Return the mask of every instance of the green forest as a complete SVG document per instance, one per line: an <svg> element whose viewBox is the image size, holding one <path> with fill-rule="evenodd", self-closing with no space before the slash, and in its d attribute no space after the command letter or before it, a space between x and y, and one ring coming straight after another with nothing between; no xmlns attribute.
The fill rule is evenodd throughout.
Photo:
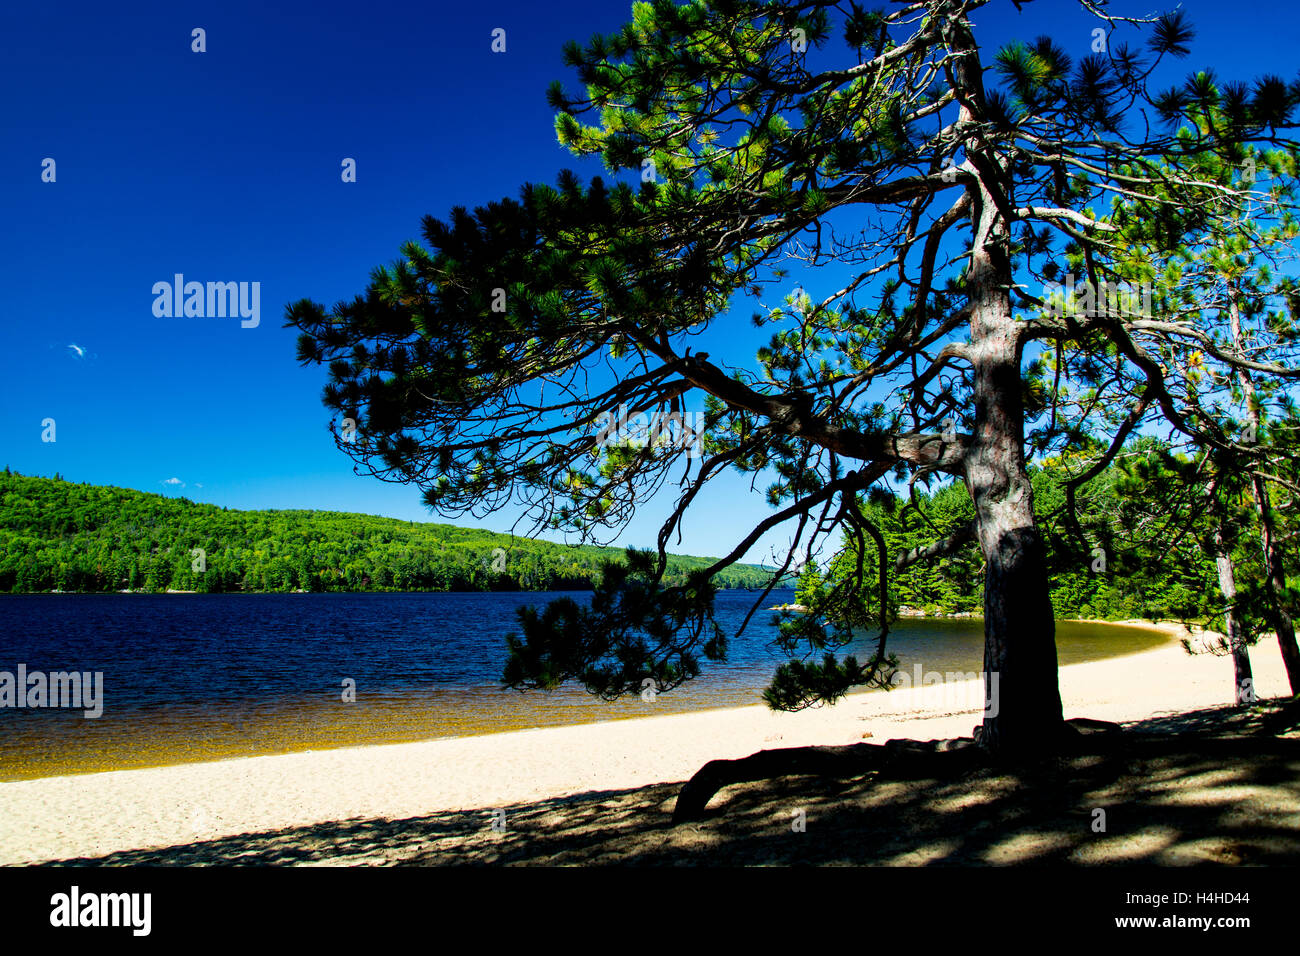
<svg viewBox="0 0 1300 956"><path fill-rule="evenodd" d="M595 586L603 561L625 559L621 549L556 544L450 525L338 512L260 510L242 511L139 491L19 475L6 468L0 479L0 592L143 590L213 592L423 590L586 590ZM1225 517L1205 509L1205 496L1178 474L1192 463L1151 439L1142 439L1075 492L1075 508L1068 509L1064 484L1078 464L1054 457L1031 468L1036 511L1047 542L1052 604L1060 618L1171 619L1216 623L1224 610L1211 539ZM981 614L984 564L973 538L897 569L898 557L968 533L976 512L964 483L946 482L928 489L920 483L908 494L879 490L860 503L863 513L883 532L889 558L889 613ZM1247 605L1252 582L1265 577L1258 540L1250 531L1248 496L1242 495L1233 518L1232 557L1242 588L1237 604ZM810 563L799 580L800 599L852 576L860 551L848 535L828 567ZM772 573L754 565L733 565L714 578L719 587L764 587ZM710 557L672 556L667 576L669 584L713 562ZM868 582L878 575L874 548L862 556ZM861 598L870 605L874 589L865 588Z"/></svg>
<svg viewBox="0 0 1300 956"><path fill-rule="evenodd" d="M383 591L590 590L604 561L625 559L621 549L556 544L446 524L413 522L353 513L294 510L242 511L134 490L19 475L6 467L0 479L0 592L105 592L122 590L220 592L309 591ZM771 575L754 565L734 565L714 578L719 588L765 586ZM673 581L714 561L710 557L671 556L666 579Z"/></svg>
<svg viewBox="0 0 1300 956"><path fill-rule="evenodd" d="M1211 475L1202 475L1200 483L1187 480L1199 463L1150 438L1133 442L1108 468L1076 489L1073 510L1068 505L1065 483L1082 470L1077 462L1052 457L1031 468L1036 514L1046 540L1052 605L1057 618L1183 620L1221 627L1226 603L1217 579L1215 536L1227 534L1227 547L1237 579L1236 605L1240 614L1255 611L1259 629L1265 627L1258 584L1267 576L1248 490L1230 487L1227 474L1220 476L1216 498L1205 494ZM983 560L970 531L976 511L964 483L947 482L928 489L919 483L910 495L879 491L860 503L863 514L883 532L890 564L889 613L919 611L929 615L983 612ZM817 592L852 579L861 553L867 583L877 580L876 548L860 549L848 534L826 572L810 564L799 580L799 601L814 603ZM953 539L964 541L941 556L927 557L899 569L893 566L899 556ZM1293 515L1283 513L1279 530L1290 538ZM863 587L861 597L873 614L875 590ZM1286 568L1293 585L1296 568Z"/></svg>

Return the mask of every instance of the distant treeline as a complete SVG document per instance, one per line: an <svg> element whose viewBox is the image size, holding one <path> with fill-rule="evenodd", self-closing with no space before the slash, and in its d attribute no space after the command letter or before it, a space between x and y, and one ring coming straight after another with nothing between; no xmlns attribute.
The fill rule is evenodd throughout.
<svg viewBox="0 0 1300 956"><path fill-rule="evenodd" d="M166 590L207 592L427 590L431 591L590 590L604 561L623 558L623 550L528 540L476 529L339 512L261 510L240 511L132 490L18 475L6 468L0 479L0 592ZM719 587L761 587L771 575L753 565L734 565L714 578ZM672 556L667 569L670 583L712 563L710 557Z"/></svg>
<svg viewBox="0 0 1300 956"><path fill-rule="evenodd" d="M1115 619L1135 618L1216 621L1224 606L1214 559L1207 541L1214 529L1195 507L1201 496L1196 492L1181 496L1166 463L1170 453L1155 441L1144 439L1133 444L1115 463L1077 490L1074 527L1068 519L1065 480L1083 467L1054 458L1030 469L1040 529L1045 538L1051 599L1057 617ZM929 491L918 484L914 499L879 491L863 503L863 512L884 534L891 562L908 551L927 548L957 535L967 542L936 558L919 561L890 576L890 609L914 608L931 615L962 612L983 613L984 563L977 544L968 535L976 510L964 483L955 480ZM1238 573L1238 587L1244 589L1263 578L1259 541L1245 527L1238 536L1232 554ZM825 576L811 568L800 581L801 594L824 580L827 585L852 575L859 555L853 538L846 536L843 548ZM876 580L875 550L870 543L863 560L868 582ZM874 587L863 596L871 604Z"/></svg>

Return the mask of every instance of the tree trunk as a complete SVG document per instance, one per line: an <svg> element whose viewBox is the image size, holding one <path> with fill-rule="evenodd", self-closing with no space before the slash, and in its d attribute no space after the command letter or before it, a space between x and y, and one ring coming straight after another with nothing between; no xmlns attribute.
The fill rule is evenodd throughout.
<svg viewBox="0 0 1300 956"><path fill-rule="evenodd" d="M1252 486L1256 510L1260 520L1261 542L1266 570L1266 581L1270 594L1275 628L1292 695L1300 695L1300 649L1297 645L1294 623L1290 611L1283 560L1276 538L1271 503L1266 484L1256 470L1252 468ZM1262 424L1253 381L1247 369L1237 367L1237 375L1246 399L1246 411L1253 435L1258 436ZM1243 341L1237 288L1231 284L1228 289L1230 326L1236 352L1243 354Z"/></svg>
<svg viewBox="0 0 1300 956"><path fill-rule="evenodd" d="M1281 551L1277 544L1271 505L1265 481L1257 475L1252 477L1256 509L1260 519L1261 533L1261 543L1267 570L1267 583L1271 594L1273 615L1279 644L1292 694L1300 696L1300 649L1297 645L1294 623L1288 605L1287 587Z"/></svg>
<svg viewBox="0 0 1300 956"><path fill-rule="evenodd" d="M1009 299L1011 270L1006 248L1006 227L988 193L983 194L969 276L972 299L970 356L974 388L974 426L965 461L965 479L976 509L977 535L986 564L984 588L986 708L980 743L991 752L1013 754L1055 748L1065 733L1058 681L1053 612L1046 569L1046 549L1036 525L1033 491L1024 460L1024 417L1020 363L1021 346Z"/></svg>
<svg viewBox="0 0 1300 956"><path fill-rule="evenodd" d="M1226 602L1225 618L1228 642L1234 666L1235 703L1239 706L1253 707L1256 701L1249 652L1243 628L1235 605L1237 592L1234 569L1221 521L1216 527L1214 539L1216 564L1220 589Z"/></svg>
<svg viewBox="0 0 1300 956"><path fill-rule="evenodd" d="M964 143L974 230L966 281L972 334L965 350L973 381L974 423L964 462L965 479L976 509L977 535L986 564L984 588L986 708L980 743L990 753L1014 755L1059 747L1067 735L1059 692L1053 615L1046 572L1046 549L1035 523L1032 487L1025 467L1020 328L1009 303L1013 272L1009 251L1009 217L1015 207L1006 156L980 132L971 132ZM988 123L979 52L964 16L945 19L941 28L953 55L951 63L956 89L961 90L958 124L975 131Z"/></svg>

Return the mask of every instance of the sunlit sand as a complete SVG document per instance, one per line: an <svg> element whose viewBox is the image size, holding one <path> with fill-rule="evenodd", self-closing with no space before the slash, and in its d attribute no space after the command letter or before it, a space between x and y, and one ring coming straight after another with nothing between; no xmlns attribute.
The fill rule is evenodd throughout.
<svg viewBox="0 0 1300 956"><path fill-rule="evenodd" d="M356 747L144 769L52 777L0 784L0 864L99 856L130 849L187 845L222 837L339 821L412 818L448 811L481 811L485 830L491 826L493 809L595 791L620 791L685 780L710 759L740 757L769 748L968 736L979 721L979 689L955 684L850 696L836 706L783 715L754 706L412 743ZM1190 656L1172 638L1168 645L1132 655L1063 667L1060 679L1067 717L1128 721L1228 704L1233 700L1232 661L1207 654ZM1276 642L1267 638L1251 651L1258 695L1265 698L1288 693Z"/></svg>

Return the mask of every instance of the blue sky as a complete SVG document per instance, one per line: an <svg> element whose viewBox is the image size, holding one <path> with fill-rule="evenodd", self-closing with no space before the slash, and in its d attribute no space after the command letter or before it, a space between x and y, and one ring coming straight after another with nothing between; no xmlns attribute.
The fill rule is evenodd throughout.
<svg viewBox="0 0 1300 956"><path fill-rule="evenodd" d="M126 3L10 4L0 16L0 76L5 90L0 158L1 389L0 462L23 472L167 493L239 508L323 508L438 521L420 505L418 489L351 475L351 462L332 444L319 394L326 373L294 362L294 330L282 328L284 304L306 296L327 303L359 293L372 267L395 259L401 242L418 237L420 217L516 194L523 181L551 181L564 166L591 176L601 170L570 155L556 143L544 89L553 78L576 85L560 56L563 41L614 30L629 18L629 2L557 0L550 3ZM1289 3L1216 4L1184 2L1199 32L1186 66L1214 66L1224 78L1296 73L1294 14ZM178 273L188 280L261 282L260 325L242 329L238 318L156 317L152 287ZM721 554L769 511L738 477L705 492L677 551ZM1037 0L1019 14L1006 2L975 15L978 36L990 43L1049 32L1077 56L1086 55L1091 24L1068 0ZM697 346L734 365L749 363L764 333L748 328L748 303ZM624 535L621 543L650 545L668 501L652 502ZM1149 13L1173 4L1115 1L1116 12ZM357 182L342 183L339 166L345 156L357 160ZM507 531L515 515L504 512L476 524ZM191 30L206 30L206 53L191 52ZM491 52L492 30L506 29L506 53ZM56 182L40 181L45 157L56 160ZM56 420L56 442L41 441L45 418Z"/></svg>

